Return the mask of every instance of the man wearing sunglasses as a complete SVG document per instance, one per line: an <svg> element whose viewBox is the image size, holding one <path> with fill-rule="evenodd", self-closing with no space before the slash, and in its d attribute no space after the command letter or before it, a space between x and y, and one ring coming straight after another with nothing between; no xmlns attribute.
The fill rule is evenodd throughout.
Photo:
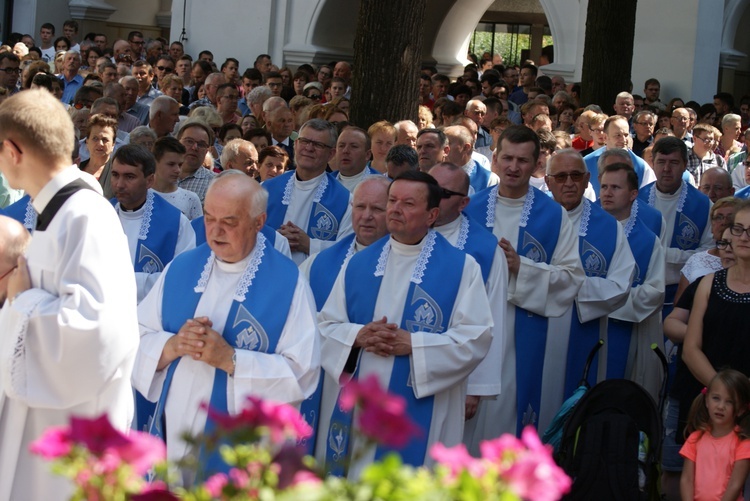
<svg viewBox="0 0 750 501"><path fill-rule="evenodd" d="M578 236L578 251L586 276L584 283L577 295L570 314L550 320L550 324L555 326L557 335L548 341L548 350L551 343L554 353L565 354L546 363L556 363L559 377L554 380L559 390L556 409L577 390L589 351L601 339L605 339L605 350L600 351L589 372L588 381L591 386L606 379L620 379L625 377L631 335L608 336L608 315L624 305L628 298L635 269L635 262L623 230L616 220L600 207L583 197L590 175L579 153L572 149L565 149L558 152L548 160L546 182L554 198L565 210L575 232ZM540 420L543 428L546 418L553 418L543 414Z"/></svg>
<svg viewBox="0 0 750 501"><path fill-rule="evenodd" d="M527 424L538 424L541 412L550 417L560 408L554 406L560 394L545 387L550 374L544 364L551 356L545 356L547 343L556 334L549 324L549 317L559 317L569 310L585 278L578 252L578 238L564 209L545 194L528 184L539 159L540 143L537 133L524 126L509 126L500 137L492 169L500 179L500 184L475 194L465 212L472 218L484 224L498 238L509 268L508 301L503 348L502 386L500 398L486 403L479 411L478 439L489 439L504 433L518 433Z"/></svg>
<svg viewBox="0 0 750 501"><path fill-rule="evenodd" d="M166 55L162 55L157 61L154 70L155 77L152 82L152 88L159 89L158 84L162 81L164 77L175 72L175 62L170 56Z"/></svg>

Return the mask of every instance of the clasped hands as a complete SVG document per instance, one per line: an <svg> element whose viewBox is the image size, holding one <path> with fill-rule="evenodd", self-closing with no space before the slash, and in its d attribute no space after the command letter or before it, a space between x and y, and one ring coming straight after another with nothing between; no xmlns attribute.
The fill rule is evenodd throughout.
<svg viewBox="0 0 750 501"><path fill-rule="evenodd" d="M411 334L405 330L399 328L397 324L387 322L385 315L382 319L371 322L362 327L355 338L354 347L362 348L366 351L383 357L403 355L408 355L412 353Z"/></svg>
<svg viewBox="0 0 750 501"><path fill-rule="evenodd" d="M157 369L161 370L178 358L187 356L216 368L221 369L230 374L234 372L234 364L232 360L235 349L229 345L220 333L212 329L212 322L206 317L198 317L193 319L188 319L176 334L170 337L164 347Z"/></svg>

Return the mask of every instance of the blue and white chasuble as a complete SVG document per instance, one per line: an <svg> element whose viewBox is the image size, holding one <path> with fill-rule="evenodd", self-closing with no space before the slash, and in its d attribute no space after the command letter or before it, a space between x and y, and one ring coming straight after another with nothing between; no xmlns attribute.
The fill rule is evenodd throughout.
<svg viewBox="0 0 750 501"><path fill-rule="evenodd" d="M515 329L513 334L515 339L517 406L516 430L519 434L525 425L537 423L541 403L542 381L548 326L548 319L516 305L515 312ZM558 203L539 190L529 186L522 210L517 241L515 247L517 254L537 263L544 263L549 265L557 245L563 212ZM491 232L495 224L495 209L499 187L495 185L474 195L464 212L472 219L483 222L486 228Z"/></svg>
<svg viewBox="0 0 750 501"><path fill-rule="evenodd" d="M232 302L222 334L227 343L239 350L248 350L266 353L274 353L286 322L293 298L299 272L294 263L270 246L263 234L258 233L256 243L232 297ZM164 292L162 300L163 331L177 333L187 320L194 318L196 309L209 280L216 257L206 244L176 256L167 272L164 282ZM164 411L174 373L181 359L177 358L168 366L161 393L148 426L148 432L166 439ZM228 413L228 373L216 368L209 404L213 408L224 413ZM228 470L217 453L209 454L202 450L201 460L208 473ZM206 422L206 432L213 430L216 424L209 418ZM273 293L269 293L269 284L273 284Z"/></svg>
<svg viewBox="0 0 750 501"><path fill-rule="evenodd" d="M313 196L308 225L305 230L310 238L326 241L333 241L337 239L342 221L349 205L350 195L349 191L340 184L332 173L325 173ZM269 192L268 217L266 224L274 229L281 227L286 221L285 217L294 189L295 171L291 171L266 181L262 186Z"/></svg>
<svg viewBox="0 0 750 501"><path fill-rule="evenodd" d="M435 231L429 231L411 276L400 328L412 333L421 332L437 335L443 334L449 327L464 268L462 264L466 258L464 252L457 249ZM350 258L344 277L348 322L364 325L373 321L376 302L391 250L390 236L386 236ZM423 429L421 434L415 436L403 449L394 449L383 446L377 448L375 458L380 459L387 453L395 450L399 452L405 464L422 465L426 457L429 431L432 423L434 396L416 398L411 383L411 355L395 356L388 391L401 396L406 400L408 416ZM337 404L334 409L327 435L326 468L331 474L342 475L346 473L346 463L350 458L350 435L352 424L352 413L343 411ZM358 378L358 367L351 377ZM432 260L442 264L433 265Z"/></svg>
<svg viewBox="0 0 750 501"><path fill-rule="evenodd" d="M4 209L4 215L13 218L23 225L32 234L36 226L37 214L33 206L29 195L27 194L20 199Z"/></svg>

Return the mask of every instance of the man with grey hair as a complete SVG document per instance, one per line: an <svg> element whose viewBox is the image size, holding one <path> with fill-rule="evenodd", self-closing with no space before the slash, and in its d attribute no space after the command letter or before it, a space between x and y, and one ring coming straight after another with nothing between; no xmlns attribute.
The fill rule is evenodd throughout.
<svg viewBox="0 0 750 501"><path fill-rule="evenodd" d="M2 307L7 297L7 291L10 274L16 269L19 256L23 255L30 240L30 234L22 224L10 217L0 214L0 307Z"/></svg>
<svg viewBox="0 0 750 501"><path fill-rule="evenodd" d="M633 132L632 143L632 150L638 157L643 157L643 151L653 143L653 135L657 117L654 113L649 110L643 110L636 113L633 118L632 125Z"/></svg>
<svg viewBox="0 0 750 501"><path fill-rule="evenodd" d="M259 85L251 90L244 98L252 116L256 117L257 120L262 121L263 110L263 106L266 100L272 97L272 92L268 87Z"/></svg>
<svg viewBox="0 0 750 501"><path fill-rule="evenodd" d="M197 435L217 424L199 408L206 402L216 411L235 414L245 407L249 396L297 405L311 395L316 388L320 357L314 303L309 287L293 262L276 251L261 231L265 223L268 194L249 176L230 170L219 175L210 185L205 200L205 219L207 244L177 256L168 266L139 308L141 341L132 378L134 387L152 401L158 401L161 412L154 417L150 431L166 439L168 460L180 460L192 453L192 449L182 438L185 433ZM206 475L227 469L217 451L199 454L198 461ZM184 485L193 484L195 471L182 470ZM176 306L162 309L163 304Z"/></svg>
<svg viewBox="0 0 750 501"><path fill-rule="evenodd" d="M65 54L63 62L63 69L59 77L64 84L64 89L61 101L66 104L72 104L75 94L83 86L83 78L78 72L81 65L81 54L75 51L69 50Z"/></svg>
<svg viewBox="0 0 750 501"><path fill-rule="evenodd" d="M180 104L171 97L162 95L155 98L150 106L149 115L150 118L149 123L150 128L156 133L157 138L171 135L175 126L179 121Z"/></svg>
<svg viewBox="0 0 750 501"><path fill-rule="evenodd" d="M124 87L120 84L116 82L112 82L105 85L103 96L111 98L118 102L119 109L118 122L118 131L122 131L128 133L140 125L140 121L133 115L126 112L126 106L127 102Z"/></svg>
<svg viewBox="0 0 750 501"><path fill-rule="evenodd" d="M226 79L222 72L215 72L207 76L204 84L205 96L202 98L195 101L188 106L191 110L197 107L204 106L209 106L215 109L217 102L217 91L220 86L226 83Z"/></svg>
<svg viewBox="0 0 750 501"><path fill-rule="evenodd" d="M472 156L474 141L472 134L466 127L459 125L445 127L444 131L449 143L449 151L446 160L461 167L464 171L469 176L471 191L469 195L480 191L490 186L498 184L499 180L498 176L480 165Z"/></svg>
<svg viewBox="0 0 750 501"><path fill-rule="evenodd" d="M626 117L629 123L633 115L634 109L634 103L633 96L628 92L621 92L617 94L615 102L613 106L616 115L620 115Z"/></svg>
<svg viewBox="0 0 750 501"><path fill-rule="evenodd" d="M556 333L553 339L548 339L547 353L554 353L558 356L545 358L545 367L550 369L550 383L558 389L555 410L580 386L581 374L591 347L600 339L605 340L605 350L600 352L589 373L588 382L591 386L606 379L625 378L630 336L608 336L608 315L627 303L635 267L635 262L623 229L614 218L597 205L584 198L583 194L588 184L590 174L579 153L572 148L559 151L547 161L547 184L554 199L564 208L578 239L579 255L586 277L568 314L549 320ZM540 428L544 429L554 416L542 413L540 417Z"/></svg>
<svg viewBox="0 0 750 501"><path fill-rule="evenodd" d="M252 142L237 138L239 139L230 140L223 148L220 158L220 163L223 170L228 170L233 169L243 172L249 176L254 177L257 173L258 153Z"/></svg>
<svg viewBox="0 0 750 501"><path fill-rule="evenodd" d="M268 209L268 224L288 239L294 260L298 265L309 255L329 247L352 232L350 197L349 191L337 181L334 175L326 172L327 163L336 155L337 132L334 125L322 119L312 119L301 126L295 146L296 169L266 181L263 186L270 194L270 203Z"/></svg>
<svg viewBox="0 0 750 501"><path fill-rule="evenodd" d="M395 145L400 145L402 144L407 145L416 150L417 135L419 131L418 127L410 120L402 120L394 124L397 134Z"/></svg>
<svg viewBox="0 0 750 501"><path fill-rule="evenodd" d="M699 189L704 195L708 196L712 203L714 203L721 198L730 197L735 195L735 189L732 182L732 178L727 170L720 168L712 168L705 171L702 177L699 185Z"/></svg>
<svg viewBox="0 0 750 501"><path fill-rule="evenodd" d="M284 99L280 97L272 95L272 96L264 100L262 106L262 113L261 118L267 129L271 120L271 113L276 110L280 108L288 108L288 105Z"/></svg>
<svg viewBox="0 0 750 501"><path fill-rule="evenodd" d="M389 179L394 179L401 173L411 170L418 170L418 156L415 149L410 146L403 144L392 146L386 156L386 174Z"/></svg>
<svg viewBox="0 0 750 501"><path fill-rule="evenodd" d="M149 107L143 104L138 102L137 103L139 86L137 79L132 76L126 76L121 78L119 82L123 87L125 95L125 105L123 108L126 112L136 117L139 121L141 125L148 125L149 121Z"/></svg>

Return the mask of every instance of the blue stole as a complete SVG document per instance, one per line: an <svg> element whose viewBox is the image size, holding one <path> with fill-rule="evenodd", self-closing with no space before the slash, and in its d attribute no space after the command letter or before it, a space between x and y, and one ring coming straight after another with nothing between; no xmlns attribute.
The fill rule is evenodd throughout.
<svg viewBox="0 0 750 501"><path fill-rule="evenodd" d="M635 288L643 284L650 269L648 269L656 240L656 235L640 221L634 218L634 214L631 207L631 217L624 229L625 234L636 264L634 278L631 287ZM613 354L612 350L608 347L607 379L618 378L626 378L625 374L628 363L627 356L633 330L633 323L610 318L608 325L608 338L610 342L610 348L614 344L626 345L625 352ZM613 359L613 355L619 357Z"/></svg>
<svg viewBox="0 0 750 501"><path fill-rule="evenodd" d="M313 197L309 221L306 233L312 238L327 241L336 241L341 223L349 206L350 194L348 190L338 182L332 173L325 173ZM295 171L290 171L286 173L266 181L262 186L269 192L269 202L267 210L268 218L266 224L275 230L286 222L285 217L294 189L294 181Z"/></svg>
<svg viewBox="0 0 750 501"><path fill-rule="evenodd" d="M206 243L206 236L204 216L200 216L191 221L191 225L194 229L196 240L196 247ZM276 231L267 225L265 225L260 231L270 243L271 247L275 247Z"/></svg>
<svg viewBox="0 0 750 501"><path fill-rule="evenodd" d="M467 173L470 180L470 185L474 190L475 193L485 190L488 187L491 175L491 172L483 167L475 160L471 160L469 164L471 166L471 170Z"/></svg>
<svg viewBox="0 0 750 501"><path fill-rule="evenodd" d="M310 269L310 284L316 304L316 311L321 311L332 289L340 270L353 251L354 240L356 235L352 233L331 247L320 252L315 259ZM300 413L313 430L313 435L301 441L306 448L308 454L314 454L323 384L322 371L321 367L317 386L315 392L301 403Z"/></svg>
<svg viewBox="0 0 750 501"><path fill-rule="evenodd" d="M526 424L536 424L541 402L542 380L548 325L548 319L515 305L516 378L517 392L517 431L518 435ZM539 263L550 263L558 241L563 212L559 204L536 188L529 186L525 204L521 218L518 239L516 246L517 253ZM493 186L474 195L465 211L470 217L483 222L491 232L494 226L495 208L497 200L498 186Z"/></svg>
<svg viewBox="0 0 750 501"><path fill-rule="evenodd" d="M495 251L498 245L498 241L494 234L487 230L479 223L462 214L462 225L457 243L456 248L463 250L474 258L480 266L482 272L483 280L486 283L489 277L495 254Z"/></svg>
<svg viewBox="0 0 750 501"><path fill-rule="evenodd" d="M153 273L162 272L167 264L174 258L175 248L178 240L180 225L181 211L159 196L149 190L143 210L141 228L136 246L136 255L134 261L134 268L135 272ZM111 199L112 204L119 210L116 199Z"/></svg>
<svg viewBox="0 0 750 501"><path fill-rule="evenodd" d="M16 220L23 225L31 233L33 233L36 226L37 214L31 203L30 196L27 194L17 201L5 208L5 215Z"/></svg>
<svg viewBox="0 0 750 501"><path fill-rule="evenodd" d="M240 349L268 353L274 353L288 316L297 282L298 270L294 263L270 246L260 233L247 267L234 295L222 336L230 345ZM194 318L195 311L206 287L214 261L211 249L205 244L176 257L167 271L162 301L163 329L167 332L177 333L187 320ZM181 359L178 358L169 365L161 393L148 429L149 433L166 439L164 424L164 408L175 370ZM222 370L216 369L209 405L220 412L228 413L227 391L228 375ZM201 458L207 472L225 471L229 468L221 459L217 451L209 457ZM215 427L213 420L207 419L205 431L210 433Z"/></svg>
<svg viewBox="0 0 750 501"><path fill-rule="evenodd" d="M411 277L400 328L411 333L420 332L442 334L448 329L463 272L463 266L466 256L435 231L429 231L419 259L427 257L427 266L421 269L418 262ZM367 324L374 320L374 310L390 250L390 236L386 236L352 257L345 271L345 287L348 321L357 324ZM416 399L411 383L410 355L395 356L388 391L403 397L407 404L407 415L423 428L421 434L413 438L402 450L379 446L376 451L376 459L380 459L389 452L395 451L400 454L405 464L420 466L424 464L433 410L434 396ZM346 460L350 457L349 440L353 413L343 411L337 404L334 409L327 437L326 468L333 475L345 475ZM358 368L351 377L358 378Z"/></svg>
<svg viewBox="0 0 750 501"><path fill-rule="evenodd" d="M694 250L699 248L701 237L708 222L708 216L710 209L710 199L689 184L683 181L675 219L673 233L669 248L677 248L683 250ZM651 183L640 190L638 198L654 208L656 196L656 183ZM663 316L667 315L672 311L677 284L668 284L666 288L665 305Z"/></svg>
<svg viewBox="0 0 750 501"><path fill-rule="evenodd" d="M746 199L750 198L750 186L746 186L735 193L734 196L735 198Z"/></svg>
<svg viewBox="0 0 750 501"><path fill-rule="evenodd" d="M635 218L644 225L657 236L661 235L663 221L661 212L645 203L636 199L631 207L631 218Z"/></svg>
<svg viewBox="0 0 750 501"><path fill-rule="evenodd" d="M606 278L616 248L618 221L597 205L583 199L584 206L578 230L579 240L579 254L587 278L591 277ZM579 385L588 354L593 346L599 341L600 333L601 318L596 318L584 323L580 323L577 306L574 302L570 330L566 368L564 399L570 397ZM627 359L629 340L624 349L620 346L614 347L609 342L607 363L609 368L610 353L622 353ZM591 386L596 384L598 363L593 360L588 380Z"/></svg>

